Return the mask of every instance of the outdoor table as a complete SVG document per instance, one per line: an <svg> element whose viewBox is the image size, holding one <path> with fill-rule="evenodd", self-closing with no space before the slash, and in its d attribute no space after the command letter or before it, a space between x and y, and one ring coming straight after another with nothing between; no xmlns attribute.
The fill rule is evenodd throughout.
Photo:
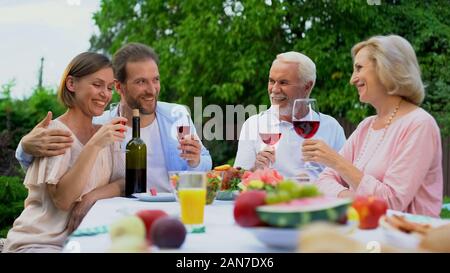
<svg viewBox="0 0 450 273"><path fill-rule="evenodd" d="M187 234L185 242L180 249L173 250L163 250L156 247L151 247L151 252L173 252L196 253L262 253L289 252L289 250L270 248L261 242L248 230L237 225L234 220L233 213L234 201L223 201L215 200L213 204L206 206L204 220L206 231L202 233ZM97 234L82 236L70 236L66 242L63 252L108 252L111 242L109 235L104 228L128 214L133 214L140 210L147 209L159 209L165 211L170 215L178 217L180 214L180 207L178 202L145 202L134 199L117 197L117 198L106 199L97 201L87 214L78 228L75 232L89 229L94 230L103 227L104 231ZM373 242L382 244L386 242L386 237L381 227L370 230L362 230L354 227L349 236L369 246L373 246ZM439 219L429 218L435 221L444 221ZM394 211L389 210L388 214L394 213Z"/></svg>

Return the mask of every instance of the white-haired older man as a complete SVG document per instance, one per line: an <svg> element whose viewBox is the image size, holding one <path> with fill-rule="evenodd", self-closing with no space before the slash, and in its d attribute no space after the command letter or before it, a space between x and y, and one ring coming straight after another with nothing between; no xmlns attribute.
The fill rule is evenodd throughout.
<svg viewBox="0 0 450 273"><path fill-rule="evenodd" d="M278 55L272 64L269 75L268 92L271 102L271 106L268 110L250 117L242 126L236 158L234 166L253 170L270 166L279 171L284 177L297 178L302 177L306 172L314 180L323 169L323 166L314 163L316 170L305 170L301 149L303 139L296 134L292 122L292 110L295 99L308 98L314 86L316 78L316 70L314 62L308 57L298 52L287 52ZM315 138L324 140L329 145L337 151L342 147L346 139L342 128L333 117L320 113L320 126ZM266 124L268 119L276 122L269 122L272 127L276 125L281 137L275 149L263 143L258 133L263 119Z"/></svg>

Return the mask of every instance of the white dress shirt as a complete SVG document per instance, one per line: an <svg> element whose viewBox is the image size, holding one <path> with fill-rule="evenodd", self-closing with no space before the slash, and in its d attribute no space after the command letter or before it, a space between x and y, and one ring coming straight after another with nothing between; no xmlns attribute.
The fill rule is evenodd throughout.
<svg viewBox="0 0 450 273"><path fill-rule="evenodd" d="M271 166L286 178L294 178L307 172L312 180L315 180L325 166L315 163L310 164L318 168L315 170L305 170L301 150L303 139L295 131L292 123L285 121L281 121L276 118L279 128L279 132L283 135L275 146L275 161ZM263 115L271 115L275 116L274 108L272 107L264 111L257 115L252 116L244 122L241 130L236 158L234 165L236 167L240 167L247 169L254 167L257 153L261 151L267 145L262 142L258 132L258 119L263 118L269 118ZM320 113L320 126L316 134L312 139L320 139L324 141L331 147L337 151L341 149L346 140L343 128L340 125L333 117Z"/></svg>

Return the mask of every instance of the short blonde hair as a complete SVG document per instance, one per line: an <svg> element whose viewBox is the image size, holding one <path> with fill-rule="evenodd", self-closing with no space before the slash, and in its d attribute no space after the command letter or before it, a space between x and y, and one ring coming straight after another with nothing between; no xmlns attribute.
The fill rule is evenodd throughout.
<svg viewBox="0 0 450 273"><path fill-rule="evenodd" d="M112 67L111 60L110 62L109 58L102 54L91 52L85 52L75 56L66 68L62 76L61 80L60 85L57 92L57 96L59 100L66 108L70 108L74 107L75 99L75 93L68 90L66 84L67 79L70 75L76 79L78 79L94 73L104 68Z"/></svg>
<svg viewBox="0 0 450 273"><path fill-rule="evenodd" d="M425 95L424 85L422 81L420 69L414 49L408 41L402 37L397 35L389 35L387 36L374 36L365 41L359 43L354 46L351 51L353 59L362 48L367 48L369 53L370 58L374 61L377 74L381 82L387 89L389 95L397 95L417 105L421 104Z"/></svg>
<svg viewBox="0 0 450 273"><path fill-rule="evenodd" d="M303 54L298 52L291 51L289 52L281 53L276 56L276 60L284 62L298 63L298 76L300 80L303 84L310 82L312 82L311 91L314 86L316 79L316 67L314 62L310 58Z"/></svg>

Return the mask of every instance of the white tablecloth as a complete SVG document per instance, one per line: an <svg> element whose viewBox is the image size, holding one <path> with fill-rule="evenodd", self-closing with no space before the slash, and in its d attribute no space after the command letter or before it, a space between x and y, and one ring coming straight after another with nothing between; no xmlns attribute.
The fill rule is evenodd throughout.
<svg viewBox="0 0 450 273"><path fill-rule="evenodd" d="M252 252L256 253L267 252L281 252L286 250L270 248L265 245L255 238L253 234L235 223L233 215L233 209L234 203L231 201L223 201L215 200L213 204L205 206L205 220L206 232L199 234L187 234L186 240L180 249L169 251L186 252L221 253L239 253ZM160 209L165 211L170 215L179 216L180 212L179 203L175 202L143 202L135 199L119 198L111 198L97 201L80 224L79 229L91 228L100 226L109 225L127 214L133 214L138 211L144 209ZM107 252L111 243L110 238L108 233L91 236L69 237L63 252ZM372 241L379 243L385 243L387 239L384 231L380 228L372 230L362 230L355 228L350 236L366 244ZM152 247L151 252L168 252L154 247ZM408 241L408 236L403 239ZM406 246L409 242L403 242ZM388 214L394 213L390 210Z"/></svg>

